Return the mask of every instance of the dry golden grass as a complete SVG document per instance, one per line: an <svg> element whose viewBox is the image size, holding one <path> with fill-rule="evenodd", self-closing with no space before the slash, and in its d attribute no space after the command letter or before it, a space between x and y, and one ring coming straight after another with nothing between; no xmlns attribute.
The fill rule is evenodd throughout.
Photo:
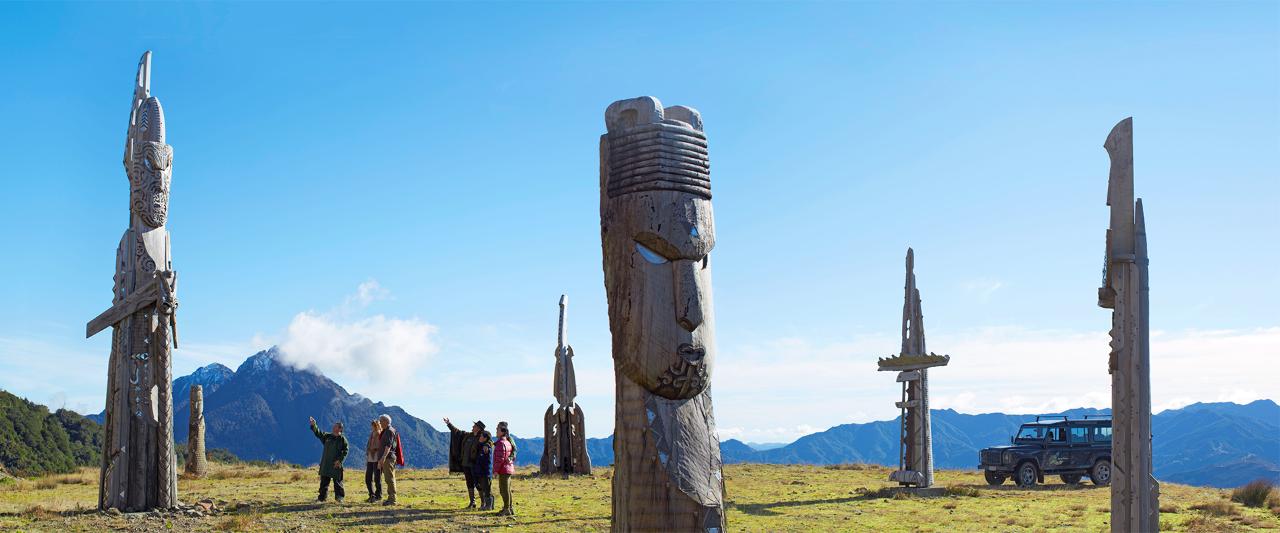
<svg viewBox="0 0 1280 533"><path fill-rule="evenodd" d="M209 498L225 509L247 504L244 514L230 512L206 518L157 518L112 516L86 511L96 505L96 470L88 469L64 477L15 481L30 490L0 489L0 530L73 532L114 530L235 531L467 531L500 529L514 531L607 531L609 527L611 470L599 467L593 476L565 479L536 477L528 467L520 470L513 483L518 516L510 520L487 512L465 511L466 497L462 479L440 469L399 471L401 506L389 507L364 503L363 476L349 468L345 504L315 502L318 477L313 469L213 464L208 478L179 480L179 490L184 503ZM944 496L918 497L890 490L895 484L886 481L889 469L872 465L843 465L836 467L758 465L732 465L725 468L728 520L734 531L804 532L815 531L1108 531L1110 490L1089 485L1071 486L1056 484L1023 490L1007 483L999 487L987 487L979 472L939 471L936 478ZM1160 517L1163 531L1243 531L1280 529L1280 517L1267 508L1250 508L1229 502L1230 491L1163 484L1161 504L1167 511Z"/></svg>

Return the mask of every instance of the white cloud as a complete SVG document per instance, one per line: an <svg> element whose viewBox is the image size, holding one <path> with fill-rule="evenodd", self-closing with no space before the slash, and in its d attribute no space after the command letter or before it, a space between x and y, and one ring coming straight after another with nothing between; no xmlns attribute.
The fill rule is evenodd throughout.
<svg viewBox="0 0 1280 533"><path fill-rule="evenodd" d="M306 311L295 315L284 333L284 339L279 345L284 361L303 367L312 366L334 379L351 378L375 385L402 384L425 368L439 349L433 338L437 330L435 326L415 318L403 319L380 315L358 318L351 317L372 302L389 297L390 293L371 280L364 283L335 310L325 313Z"/></svg>
<svg viewBox="0 0 1280 533"><path fill-rule="evenodd" d="M893 405L900 393L892 374L875 371L875 360L897 349L899 342L893 335L863 335L822 343L786 337L756 346L723 346L714 381L717 421L734 430L733 437L751 441L767 441L789 431L778 421L799 421L822 429L843 423L893 419L899 412ZM930 371L931 402L933 408L966 412L1044 413L1079 407L1108 407L1110 403L1110 378L1107 367L1109 337L1105 331L1087 332L1000 327L930 334L929 349L953 356L950 365ZM1152 332L1152 375L1153 405L1156 412L1197 402L1224 401L1247 402L1261 398L1280 399L1280 389L1273 381L1280 372L1280 327L1237 330Z"/></svg>
<svg viewBox="0 0 1280 533"><path fill-rule="evenodd" d="M999 280L991 278L978 278L962 282L961 287L967 292L974 295L976 300L981 303L985 303L989 302L993 294L1004 286L1003 282Z"/></svg>

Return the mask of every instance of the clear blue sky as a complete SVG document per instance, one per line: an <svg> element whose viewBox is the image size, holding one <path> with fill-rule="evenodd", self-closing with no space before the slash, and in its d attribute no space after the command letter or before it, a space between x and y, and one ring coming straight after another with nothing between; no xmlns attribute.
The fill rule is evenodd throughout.
<svg viewBox="0 0 1280 533"><path fill-rule="evenodd" d="M120 162L135 61L144 50L154 50L153 93L163 101L175 160L170 223L181 298L177 376L215 359L230 365L282 338L300 313L324 314L338 325L377 316L431 326L432 353L415 367L413 395L373 378L340 380L362 395L405 406L429 421L473 412L535 428L550 396L557 296L571 295L570 335L582 374L611 376L598 221L597 141L609 102L642 94L701 110L710 142L717 236L713 262L721 366L714 382L720 427L746 439L793 438L802 428L893 416L893 379L873 372L875 357L897 350L904 249L914 246L931 348L955 359L932 379L945 400L947 372L954 374L953 408L967 410L1047 406L1052 379L1017 390L1025 404L965 403L964 389L989 394L1000 386L965 377L966 361L1027 349L1009 338L1055 345L1022 355L1030 365L1077 356L1083 369L1078 386L1051 393L1067 404L1095 403L1104 392L1107 312L1096 307L1105 226L1106 134L1123 117L1135 116L1136 182L1147 212L1151 248L1152 326L1188 357L1183 374L1156 375L1156 404L1220 400L1218 389L1184 390L1230 346L1247 346L1274 379L1280 354L1280 246L1280 10L1275 2L877 3L657 4L0 4L0 50L3 181L0 197L0 279L6 280L0 312L0 388L93 411L100 410L109 335L83 340L83 324L109 305L114 249L127 223L127 184ZM583 394L592 436L609 433L612 380ZM809 368L837 381L753 380L742 368ZM384 297L352 310L342 304L371 279ZM477 380L490 386L465 402L457 391ZM1273 398L1277 388L1261 380L1245 389ZM534 405L515 414L510 398ZM527 379L481 381L509 373Z"/></svg>

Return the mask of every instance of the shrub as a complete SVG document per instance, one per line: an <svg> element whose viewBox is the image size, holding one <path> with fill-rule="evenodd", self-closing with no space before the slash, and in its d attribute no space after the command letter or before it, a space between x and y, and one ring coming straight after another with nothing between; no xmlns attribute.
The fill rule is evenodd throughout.
<svg viewBox="0 0 1280 533"><path fill-rule="evenodd" d="M869 465L864 463L846 463L844 464L835 464L827 465L823 468L831 470L839 470L858 471L873 468L873 465Z"/></svg>
<svg viewBox="0 0 1280 533"><path fill-rule="evenodd" d="M981 491L977 488L970 486L954 485L944 487L944 494L949 496L966 497L977 497L981 496Z"/></svg>
<svg viewBox="0 0 1280 533"><path fill-rule="evenodd" d="M1223 501L1215 501L1213 502L1201 503L1190 506L1190 509L1200 511L1208 515L1215 516L1229 516L1239 514L1239 510L1229 502Z"/></svg>
<svg viewBox="0 0 1280 533"><path fill-rule="evenodd" d="M1178 506L1171 504L1162 504L1159 509L1159 512L1163 514L1176 514L1180 512L1180 508Z"/></svg>
<svg viewBox="0 0 1280 533"><path fill-rule="evenodd" d="M1271 481L1266 479L1257 479L1233 490L1231 497L1231 501L1237 502L1249 507L1253 507L1260 508L1265 506L1275 487Z"/></svg>
<svg viewBox="0 0 1280 533"><path fill-rule="evenodd" d="M259 529L256 516L247 514L239 514L225 518L214 526L214 530L225 531L251 531Z"/></svg>

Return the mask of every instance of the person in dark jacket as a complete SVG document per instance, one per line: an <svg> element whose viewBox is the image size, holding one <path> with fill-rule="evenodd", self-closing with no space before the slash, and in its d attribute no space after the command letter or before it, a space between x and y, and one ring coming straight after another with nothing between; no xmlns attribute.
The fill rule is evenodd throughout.
<svg viewBox="0 0 1280 533"><path fill-rule="evenodd" d="M490 432L482 431L478 437L477 450L473 470L476 488L481 500L480 510L494 510L494 500L491 490L491 475L492 467L491 460L493 447Z"/></svg>
<svg viewBox="0 0 1280 533"><path fill-rule="evenodd" d="M470 502L466 509L476 509L474 468L478 439L485 426L482 421L476 421L473 425L470 432L464 431L452 425L450 419L446 417L443 420L451 433L450 448L450 472L463 472Z"/></svg>
<svg viewBox="0 0 1280 533"><path fill-rule="evenodd" d="M339 504L344 500L345 494L343 483L343 462L348 452L349 444L343 433L343 424L339 421L332 426L332 432L325 433L320 431L314 417L309 417L310 428L315 436L323 443L322 456L319 465L320 484L318 501L323 502L327 499L328 488L331 480L334 486L335 499Z"/></svg>
<svg viewBox="0 0 1280 533"><path fill-rule="evenodd" d="M382 505L387 506L397 505L397 486L395 472L397 464L398 442L398 432L391 424L391 416L383 413L379 418L379 424L382 430L379 436L381 445L380 450L379 468L383 475L384 482L387 492L387 498Z"/></svg>

